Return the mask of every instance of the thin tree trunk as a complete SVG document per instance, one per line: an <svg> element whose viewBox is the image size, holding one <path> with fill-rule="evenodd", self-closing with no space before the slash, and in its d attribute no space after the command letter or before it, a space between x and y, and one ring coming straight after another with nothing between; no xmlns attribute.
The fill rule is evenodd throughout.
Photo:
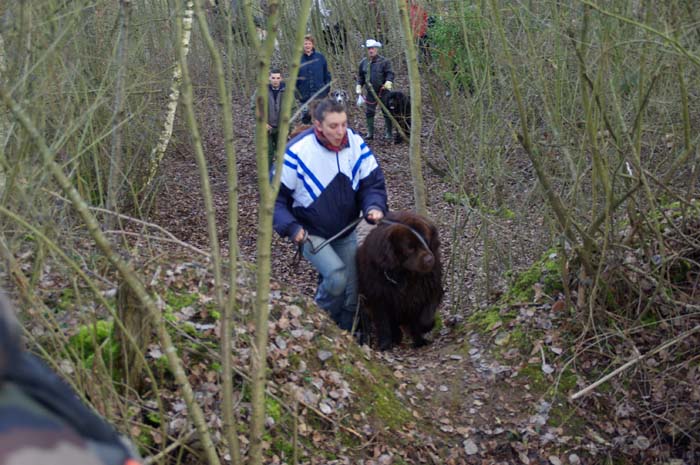
<svg viewBox="0 0 700 465"><path fill-rule="evenodd" d="M258 70L256 100L256 155L258 170L258 186L260 194L260 202L258 218L259 225L257 239L257 284L255 310L255 339L251 355L251 398L250 447L248 463L252 465L262 465L262 441L264 430L265 406L265 391L267 372L266 356L268 340L269 290L271 267L272 218L281 175L283 143L278 149L275 175L271 184L267 156L267 136L266 132L269 72L270 60L273 52L279 18L279 0L270 0L269 5L267 29L267 37L258 51ZM302 0L300 8L294 44L295 57L288 80L289 84L296 82L303 45L303 39L311 8L311 0ZM293 92L285 92L282 104L280 123L280 137L287 132L293 97ZM248 24L252 26L252 15L246 1L244 5Z"/></svg>
<svg viewBox="0 0 700 465"><path fill-rule="evenodd" d="M401 29L404 37L405 51L409 75L411 107L411 128L409 154L414 192L414 200L416 212L423 215L427 215L427 202L425 185L422 172L421 141L422 118L421 107L422 94L420 77L413 33L410 22L407 0L396 0L399 11Z"/></svg>
<svg viewBox="0 0 700 465"><path fill-rule="evenodd" d="M241 456L237 433L237 424L234 417L233 404L232 343L231 337L237 285L237 252L238 192L236 158L234 144L233 119L230 93L226 84L226 78L221 56L215 45L209 30L205 14L201 5L201 0L195 0L194 4L199 27L214 64L223 122L224 142L227 158L227 178L229 207L228 211L229 223L229 294L227 302L223 301L223 295L216 297L222 299L218 304L223 311L223 316L221 320L221 347L223 390L223 415L224 433L230 449L233 465L239 465L241 461Z"/></svg>
<svg viewBox="0 0 700 465"><path fill-rule="evenodd" d="M153 327L153 323L143 305L138 299L138 297L125 281L121 281L117 291L117 316L124 326L123 330L120 326L115 326L115 337L120 343L121 348L120 361L122 366L125 385L141 395L144 384L144 359L141 351L150 344ZM129 344L129 337L133 338L135 344Z"/></svg>
<svg viewBox="0 0 700 465"><path fill-rule="evenodd" d="M4 112L0 112L0 198L3 197L6 180L5 165L6 167L5 146L9 129L9 121L8 114ZM6 56L3 37L0 34L0 84L5 82L7 69L6 62Z"/></svg>
<svg viewBox="0 0 700 465"><path fill-rule="evenodd" d="M111 211L118 212L124 161L122 151L121 122L123 120L124 112L125 79L128 53L128 32L130 8L130 0L120 0L119 21L119 33L116 60L117 72L116 76L112 123L112 141L110 153L106 208ZM108 229L114 229L115 215L107 215L105 222Z"/></svg>

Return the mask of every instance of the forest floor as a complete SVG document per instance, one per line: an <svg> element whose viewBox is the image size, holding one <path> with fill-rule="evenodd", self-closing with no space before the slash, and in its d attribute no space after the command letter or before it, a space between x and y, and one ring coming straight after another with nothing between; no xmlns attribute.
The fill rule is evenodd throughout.
<svg viewBox="0 0 700 465"><path fill-rule="evenodd" d="M444 325L429 346L415 350L406 344L385 353L371 353L391 370L396 380L396 393L413 412L416 424L398 434L413 438L414 444L371 444L362 454L367 465L397 463L570 464L603 462L611 444L599 433L605 422L588 412L586 419L560 394L552 395L552 386L560 386L559 392L577 390L576 381L561 375L562 361L570 348L561 338L558 328L564 325L563 313L546 303L526 302L519 306L501 309L501 313L514 311L516 316L505 323L498 319L466 325L477 301L467 286L466 295L459 299L464 308L455 308L449 289L442 308ZM194 157L189 154L172 154L164 165L163 184L156 209L156 221L182 240L203 248L208 244L204 208L200 194L200 181ZM257 181L253 134L253 116L246 102L236 102L234 112L250 122L236 127L239 186L239 246L243 261L255 262L257 226ZM407 144L396 145L382 139L383 120L377 117L377 139L369 144L382 167L387 181L390 210L413 209ZM226 197L226 158L218 124L214 116L202 115L203 136L217 215L219 236L223 249L227 250ZM291 265L294 249L291 244L275 235L272 247L273 279L289 290L311 298L316 286L316 273L303 261L296 269ZM451 218L449 213L453 207L444 202L447 185L434 170L424 169L429 212L439 227L445 255L449 255ZM354 107L350 112L349 126L364 132L364 116ZM521 349L516 348L524 333L543 336ZM534 244L538 239L531 230L510 232ZM429 162L439 151L439 146L423 147L423 154ZM352 463L342 458L312 463ZM523 263L531 263L535 259L523 251ZM465 279L475 276L479 270L467 270ZM415 447L423 452L410 452Z"/></svg>

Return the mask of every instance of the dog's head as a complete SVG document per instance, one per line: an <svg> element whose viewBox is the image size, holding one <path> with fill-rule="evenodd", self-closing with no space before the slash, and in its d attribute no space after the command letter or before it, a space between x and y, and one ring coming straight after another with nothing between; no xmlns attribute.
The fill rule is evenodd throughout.
<svg viewBox="0 0 700 465"><path fill-rule="evenodd" d="M410 106L409 101L409 97L401 92L397 91L386 92L382 97L382 100L384 104L392 114L403 114Z"/></svg>
<svg viewBox="0 0 700 465"><path fill-rule="evenodd" d="M330 98L335 101L344 105L348 105L347 104L349 100L349 94L344 90L342 89L338 89L333 91L330 93Z"/></svg>

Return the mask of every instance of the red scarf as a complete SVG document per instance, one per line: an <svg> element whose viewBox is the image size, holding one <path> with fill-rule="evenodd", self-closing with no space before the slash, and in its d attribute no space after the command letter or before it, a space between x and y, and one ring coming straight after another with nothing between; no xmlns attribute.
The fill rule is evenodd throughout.
<svg viewBox="0 0 700 465"><path fill-rule="evenodd" d="M344 135L338 146L333 145L315 126L314 129L314 133L319 143L327 149L334 152L338 152L345 148L349 146L347 131Z"/></svg>

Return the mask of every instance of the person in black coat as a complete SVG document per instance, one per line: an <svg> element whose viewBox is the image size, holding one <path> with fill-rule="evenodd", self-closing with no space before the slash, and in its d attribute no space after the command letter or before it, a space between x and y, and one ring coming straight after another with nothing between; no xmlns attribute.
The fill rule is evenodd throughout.
<svg viewBox="0 0 700 465"><path fill-rule="evenodd" d="M365 45L367 52L367 56L362 59L359 65L356 89L356 93L360 96L363 87L366 87L366 113L367 133L364 140L373 140L374 136L374 121L377 104L377 97L381 99L382 95L385 91L391 91L393 86L394 74L390 61L386 58L378 54L378 49L382 47L381 43L373 39L368 39ZM385 124L385 139L391 139L392 135L392 125L391 120L383 109Z"/></svg>
<svg viewBox="0 0 700 465"><path fill-rule="evenodd" d="M331 77L325 57L319 52L315 50L315 38L311 35L306 35L304 39L303 54L301 59L299 72L296 83L296 96L302 108L302 117L301 122L304 124L311 124L311 117L308 107L308 103L313 99L325 98L329 93L330 89Z"/></svg>

